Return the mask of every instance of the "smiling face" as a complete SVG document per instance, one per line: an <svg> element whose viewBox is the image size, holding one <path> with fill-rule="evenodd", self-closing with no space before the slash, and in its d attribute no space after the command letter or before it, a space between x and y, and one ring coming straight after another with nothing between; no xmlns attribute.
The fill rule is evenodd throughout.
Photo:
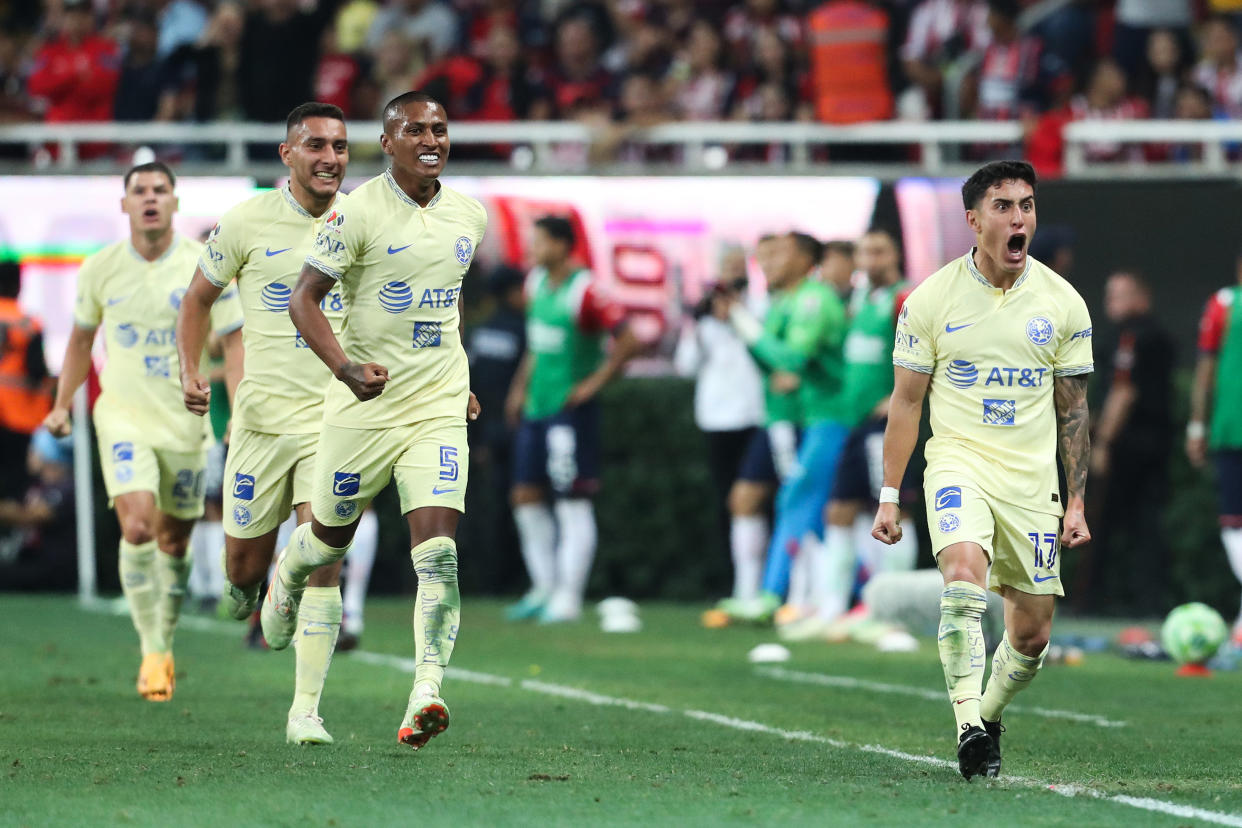
<svg viewBox="0 0 1242 828"><path fill-rule="evenodd" d="M162 171L143 171L132 174L124 196L121 201L122 211L129 217L131 233L141 233L154 237L169 231L177 206L177 202L172 183Z"/></svg>
<svg viewBox="0 0 1242 828"><path fill-rule="evenodd" d="M975 234L980 257L989 260L998 272L1014 275L1019 274L1025 269L1029 245L1036 228L1036 215L1033 189L1029 183L1015 179L1002 181L989 188L972 209L967 211L967 222ZM980 260L979 265L986 275L987 271Z"/></svg>
<svg viewBox="0 0 1242 828"><path fill-rule="evenodd" d="M393 168L416 178L434 180L442 173L448 157L450 146L446 111L437 102L415 101L400 106L396 112L385 112L385 130L381 138L382 150L392 158Z"/></svg>
<svg viewBox="0 0 1242 828"><path fill-rule="evenodd" d="M328 202L339 190L345 174L349 151L345 125L342 121L328 117L308 117L290 129L285 142L280 145L281 159L290 169L294 185L317 201Z"/></svg>

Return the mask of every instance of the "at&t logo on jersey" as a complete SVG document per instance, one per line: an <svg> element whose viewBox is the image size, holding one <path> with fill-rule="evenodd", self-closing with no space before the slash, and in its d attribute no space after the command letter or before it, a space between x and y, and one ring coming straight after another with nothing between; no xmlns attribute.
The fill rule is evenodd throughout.
<svg viewBox="0 0 1242 828"><path fill-rule="evenodd" d="M260 301L267 310L274 312L282 312L287 310L289 305L292 291L288 285L278 282L272 282L264 287L260 294Z"/></svg>
<svg viewBox="0 0 1242 828"><path fill-rule="evenodd" d="M962 504L962 491L960 486L951 486L942 488L935 493L935 511L941 511L952 508L961 508Z"/></svg>
<svg viewBox="0 0 1242 828"><path fill-rule="evenodd" d="M117 326L115 330L115 338L120 347L129 348L136 344L139 338L139 334L132 324L128 323L124 323Z"/></svg>
<svg viewBox="0 0 1242 828"><path fill-rule="evenodd" d="M946 370L946 375L950 384L961 389L967 389L973 386L978 378L978 370L974 364L966 360L957 359L952 361Z"/></svg>
<svg viewBox="0 0 1242 828"><path fill-rule="evenodd" d="M1038 316L1030 319L1026 325L1026 334L1031 342L1039 347L1047 344L1052 341L1054 334L1054 326L1046 317Z"/></svg>
<svg viewBox="0 0 1242 828"><path fill-rule="evenodd" d="M454 250L456 257L460 264L465 265L469 263L473 252L473 245L471 241L468 237L462 236L457 239L454 246Z"/></svg>
<svg viewBox="0 0 1242 828"><path fill-rule="evenodd" d="M938 522L938 527L941 532L946 534L954 532L960 527L960 519L956 514L950 513L942 516Z"/></svg>
<svg viewBox="0 0 1242 828"><path fill-rule="evenodd" d="M340 497L349 497L357 495L360 489L360 473L336 472L333 479L333 495Z"/></svg>
<svg viewBox="0 0 1242 828"><path fill-rule="evenodd" d="M1015 425L1016 405L1016 400L983 399L983 423L988 425L1009 426Z"/></svg>
<svg viewBox="0 0 1242 828"><path fill-rule="evenodd" d="M411 288L406 283L399 281L391 281L383 285L379 293L379 303L384 310L393 314L398 314L409 308L414 300Z"/></svg>
<svg viewBox="0 0 1242 828"><path fill-rule="evenodd" d="M255 479L254 475L240 473L236 473L233 490L233 496L240 500L253 500L255 487Z"/></svg>

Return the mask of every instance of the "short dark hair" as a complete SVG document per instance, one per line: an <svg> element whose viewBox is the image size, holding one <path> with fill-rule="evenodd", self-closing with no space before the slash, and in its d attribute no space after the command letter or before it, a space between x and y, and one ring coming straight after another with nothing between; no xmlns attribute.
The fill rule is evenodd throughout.
<svg viewBox="0 0 1242 828"><path fill-rule="evenodd" d="M795 231L788 234L798 251L809 258L813 263L818 263L822 260L824 252L824 245L820 241L805 233Z"/></svg>
<svg viewBox="0 0 1242 828"><path fill-rule="evenodd" d="M855 255L856 245L852 242L845 240L832 240L822 243L824 257L834 253L845 256L852 259Z"/></svg>
<svg viewBox="0 0 1242 828"><path fill-rule="evenodd" d="M987 4L989 11L997 14L1012 22L1018 18L1020 11L1019 3L1015 0L988 0Z"/></svg>
<svg viewBox="0 0 1242 828"><path fill-rule="evenodd" d="M301 124L308 118L319 117L329 118L345 122L345 116L341 108L333 104L313 101L300 104L289 113L286 123L287 133L297 126Z"/></svg>
<svg viewBox="0 0 1242 828"><path fill-rule="evenodd" d="M397 96L388 102L383 109L383 123L385 132L387 132L389 123L399 117L406 104L414 103L431 103L438 106L447 113L447 109L436 97L424 91L414 90Z"/></svg>
<svg viewBox="0 0 1242 828"><path fill-rule="evenodd" d="M1117 278L1127 278L1131 280L1139 290L1150 297L1151 293L1151 289L1150 284L1143 272L1140 269L1132 267L1123 267L1115 270L1109 275L1108 279Z"/></svg>
<svg viewBox="0 0 1242 828"><path fill-rule="evenodd" d="M1003 160L987 163L970 176L962 186L962 194L964 205L967 210L973 210L989 189L997 184L1008 181L1023 181L1029 184L1034 192L1037 182L1037 177L1033 166L1025 161Z"/></svg>
<svg viewBox="0 0 1242 828"><path fill-rule="evenodd" d="M135 174L149 172L157 172L162 173L168 178L170 186L175 188L176 182L176 178L171 168L163 162L159 161L152 161L133 166L125 173L123 181L124 189L128 192L128 186L131 179Z"/></svg>
<svg viewBox="0 0 1242 828"><path fill-rule="evenodd" d="M0 259L0 297L7 298L17 298L20 292L21 282L21 270L19 262L14 259Z"/></svg>
<svg viewBox="0 0 1242 828"><path fill-rule="evenodd" d="M547 215L535 220L534 225L553 239L563 242L572 249L576 242L576 234L571 222L562 216Z"/></svg>

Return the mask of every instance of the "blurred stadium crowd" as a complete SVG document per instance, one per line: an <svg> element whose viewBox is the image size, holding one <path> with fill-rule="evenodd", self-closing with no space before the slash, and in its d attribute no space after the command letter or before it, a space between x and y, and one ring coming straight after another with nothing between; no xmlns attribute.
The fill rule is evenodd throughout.
<svg viewBox="0 0 1242 828"><path fill-rule="evenodd" d="M948 118L1022 121L1027 154L1043 173L1055 173L1060 163L1061 126L1075 119L1232 118L1242 113L1242 74L1237 27L1242 20L1240 0L735 0L385 0L99 0L0 1L0 121L280 122L291 108L308 98L335 103L351 118L374 118L382 102L413 86L443 99L455 121L575 120L613 131L674 121L820 121L830 123ZM1188 157L1195 149L1101 143L1088 148L1093 160Z"/></svg>

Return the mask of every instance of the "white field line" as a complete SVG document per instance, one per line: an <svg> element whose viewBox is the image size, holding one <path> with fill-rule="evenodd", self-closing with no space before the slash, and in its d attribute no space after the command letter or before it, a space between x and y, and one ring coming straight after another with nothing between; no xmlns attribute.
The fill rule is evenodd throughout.
<svg viewBox="0 0 1242 828"><path fill-rule="evenodd" d="M778 667L759 667L754 671L759 675L786 681L827 686L831 687L910 696L944 703L947 699L946 691L876 682L845 676L796 671ZM1061 719L1108 728L1126 727L1128 723L1120 720L1113 720L1102 716L1071 711L1021 705L1012 705L1007 709L1047 718Z"/></svg>
<svg viewBox="0 0 1242 828"><path fill-rule="evenodd" d="M598 706L614 706L627 709L685 716L695 720L745 732L765 734L792 741L820 744L837 749L881 755L907 762L933 766L957 771L956 763L931 756L908 753L878 745L857 744L824 736L808 731L785 730L761 723L698 710L677 710L664 706L621 697L612 697L568 686L533 680L516 681L504 676L451 667L447 671L447 677L469 683L512 688L581 701ZM1234 828L1242 828L1242 815L1214 811L1151 798L1111 794L1078 785L1058 785L1035 779L1007 775L990 785L1044 789L1065 797L1083 797L1102 800L1142 810ZM416 663L414 659L387 654L356 650L348 654L348 658L413 674ZM240 629L239 623L192 616L180 619L179 626L196 631L237 635ZM129 615L123 604L106 600L82 604L84 609L116 615Z"/></svg>

